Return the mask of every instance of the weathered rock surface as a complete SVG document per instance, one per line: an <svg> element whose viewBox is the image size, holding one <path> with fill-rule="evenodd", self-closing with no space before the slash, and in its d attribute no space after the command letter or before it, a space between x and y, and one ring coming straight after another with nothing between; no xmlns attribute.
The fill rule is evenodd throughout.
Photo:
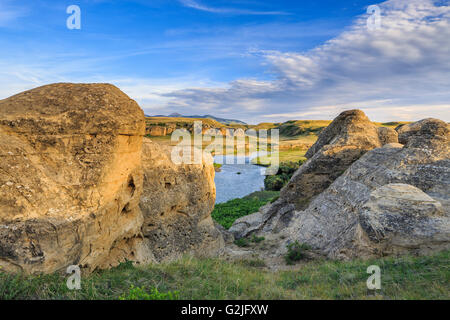
<svg viewBox="0 0 450 320"><path fill-rule="evenodd" d="M302 207L295 203L295 196L304 198L305 188L309 183L300 176L310 169L314 159L322 160L328 150L338 145L328 144L330 140L336 142L341 139L376 144L376 137L373 130L369 130L370 137L364 138L356 130L348 135L338 135L333 138L330 130L340 131L336 128L324 131L326 136L318 139L317 146L308 153L310 158L298 171L289 183L295 186L290 194L270 205L261 208L260 212L240 219L232 227L236 237L242 237L254 233L274 239L278 238L279 245L276 251L268 254L279 257L285 253L287 244L296 241L309 244L318 253L332 258L345 259L360 257L367 258L408 253L423 254L443 249L450 248L450 133L448 124L438 119L427 119L398 128L403 144L390 143L366 152L354 162L351 156L342 158L344 162L353 161L346 171L319 194L312 197L309 203ZM396 139L390 130L377 131L380 144ZM331 160L330 164L335 168L340 168L339 162L335 166ZM348 128L348 122L343 121L341 125ZM312 180L316 177L312 174L308 177Z"/></svg>
<svg viewBox="0 0 450 320"><path fill-rule="evenodd" d="M314 145L309 149L305 155L309 160L300 167L286 187L282 191L280 197L281 201L294 204L296 209L304 209L312 198L323 191L355 161L361 157L365 152L391 142L397 142L397 133L392 129L376 127L361 110L351 110L343 112L327 127L322 131Z"/></svg>
<svg viewBox="0 0 450 320"><path fill-rule="evenodd" d="M138 205L142 189L141 147L145 131L144 114L138 105L116 87L106 84L64 84L60 83L36 88L0 101L0 266L6 271L42 272L47 273L62 269L73 264L80 265L89 271L114 265L124 258L143 262L149 259L151 253L144 251L141 229L143 218Z"/></svg>
<svg viewBox="0 0 450 320"><path fill-rule="evenodd" d="M442 146L447 142L445 134L448 129L442 121L438 119L428 118L416 122L404 125L397 129L399 137L399 143L404 144L409 144L410 147L415 145L419 147L427 145L434 148L438 148Z"/></svg>
<svg viewBox="0 0 450 320"><path fill-rule="evenodd" d="M218 252L224 245L224 241L220 232L215 227L210 214L214 207L215 199L214 169L212 158L202 164L187 164L175 165L171 159L171 147L159 145L148 139L144 139L143 150L143 157L144 183L140 206L144 216L143 232L147 244L157 261L171 260L187 253L198 255L212 255Z"/></svg>
<svg viewBox="0 0 450 320"><path fill-rule="evenodd" d="M221 225L215 221L214 220L214 225L215 227L221 234L226 245L227 244L233 244L235 239L234 235L228 230L227 230Z"/></svg>
<svg viewBox="0 0 450 320"><path fill-rule="evenodd" d="M444 122L435 119L412 124L417 129L414 134L409 134L405 146L398 144L389 144L368 152L356 162L326 190L313 200L307 209L294 212L287 227L283 232L290 241L306 242L330 258L372 257L409 252L419 254L450 247L450 147L449 126Z"/></svg>
<svg viewBox="0 0 450 320"><path fill-rule="evenodd" d="M315 144L309 149L305 155L308 159L295 173L288 184L281 191L280 197L273 205L265 209L261 220L266 231L283 229L287 226L294 210L301 210L306 208L314 197L321 193L355 161L368 151L381 146L386 143L397 142L397 132L389 128L380 128L374 125L361 110L350 110L341 113L332 123L321 132ZM251 229L234 234L237 237L245 236ZM239 221L242 227L244 222L250 218L244 217Z"/></svg>
<svg viewBox="0 0 450 320"><path fill-rule="evenodd" d="M146 128L146 134L152 136L166 136L168 133L168 128L160 126L150 126Z"/></svg>
<svg viewBox="0 0 450 320"><path fill-rule="evenodd" d="M236 220L233 224L228 231L233 234L235 238L239 239L244 237L249 234L259 229L260 226L263 220L263 215L261 212L257 212L252 214L244 216ZM260 211L263 210L261 207Z"/></svg>

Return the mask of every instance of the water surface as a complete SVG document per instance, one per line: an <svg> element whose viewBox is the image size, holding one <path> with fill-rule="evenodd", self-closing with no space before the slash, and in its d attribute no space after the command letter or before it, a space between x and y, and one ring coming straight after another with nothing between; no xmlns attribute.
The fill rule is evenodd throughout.
<svg viewBox="0 0 450 320"><path fill-rule="evenodd" d="M222 203L235 198L241 198L255 191L261 191L264 187L264 177L265 168L263 167L251 164L251 160L257 156L262 156L266 154L260 151L259 154L253 154L249 157L229 155L231 156L224 156L220 155L214 157L215 162L222 164L221 172L216 172L215 176L216 194L216 203Z"/></svg>

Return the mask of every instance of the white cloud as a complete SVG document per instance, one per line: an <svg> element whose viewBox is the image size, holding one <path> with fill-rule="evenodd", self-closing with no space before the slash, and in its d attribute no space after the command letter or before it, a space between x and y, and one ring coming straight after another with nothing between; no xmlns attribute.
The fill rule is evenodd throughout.
<svg viewBox="0 0 450 320"><path fill-rule="evenodd" d="M274 80L248 79L237 79L228 83L219 83L193 76L161 79L149 78L127 78L108 75L109 65L124 57L118 56L91 58L85 55L40 57L37 53L29 54L33 59L20 60L16 57L3 58L0 62L0 99L21 91L52 82L111 82L136 99L148 114L179 112L185 114L211 113L218 116L237 118L252 123L270 120L276 122L295 118L302 119L323 119L335 117L340 111L351 108L361 108L375 121L414 120L433 116L450 122L450 9L448 1L438 6L431 0L392 0L380 4L382 14L381 29L369 32L366 25L367 16L358 17L352 26L335 38L308 52L252 51L245 54L263 60ZM185 48L184 42L179 48Z"/></svg>
<svg viewBox="0 0 450 320"><path fill-rule="evenodd" d="M203 107L219 114L225 109L232 110L232 114L248 121L263 120L264 115L284 115L303 117L324 118L347 106L360 108L368 111L374 120L406 120L423 118L436 114L446 121L450 120L450 71L450 7L448 1L437 3L431 0L392 0L379 4L382 15L380 29L371 31L367 27L367 15L359 16L352 26L337 37L314 49L304 53L270 51L260 52L277 78L272 82L244 79L231 82L228 86L219 88L195 88L175 91L163 96L172 98L167 107L183 106L187 108ZM320 115L321 106L328 106L330 111ZM253 107L247 108L243 107L243 101Z"/></svg>

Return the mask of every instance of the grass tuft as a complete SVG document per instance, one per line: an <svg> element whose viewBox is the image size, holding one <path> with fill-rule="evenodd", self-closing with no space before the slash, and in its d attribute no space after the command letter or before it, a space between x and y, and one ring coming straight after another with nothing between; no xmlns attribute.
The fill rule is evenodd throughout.
<svg viewBox="0 0 450 320"><path fill-rule="evenodd" d="M153 264L146 266L134 266L127 264L108 270L95 272L87 277L82 277L81 290L69 290L66 285L68 274L36 275L32 276L8 274L0 271L0 299L142 299L146 298L211 299L388 299L450 299L450 250L429 256L419 257L407 256L399 258L389 258L364 261L360 260L346 261L307 261L295 270L274 272L262 269L262 261L230 262L214 258L198 258L186 257L172 263ZM381 269L381 280L382 290L376 295L367 289L366 282L369 275L366 268L371 265L378 265Z"/></svg>

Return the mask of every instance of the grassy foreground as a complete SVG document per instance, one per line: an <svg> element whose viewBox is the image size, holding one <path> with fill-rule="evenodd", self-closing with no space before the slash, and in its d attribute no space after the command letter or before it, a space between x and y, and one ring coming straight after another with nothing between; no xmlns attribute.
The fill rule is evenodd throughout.
<svg viewBox="0 0 450 320"><path fill-rule="evenodd" d="M17 276L0 273L0 299L112 299L129 298L138 299L143 296L132 287L141 289L139 291L151 293L156 289L161 293L160 297L175 297L179 299L450 299L450 250L427 257L407 257L365 261L340 262L334 261L317 261L307 262L297 266L297 270L273 272L261 268L259 263L252 261L227 262L219 259L198 259L187 257L175 262L162 264L136 267L129 263L122 264L114 269L96 272L82 279L81 290L69 290L66 286L67 275ZM366 281L369 276L366 272L369 265L378 265L381 269L381 289L376 296L366 288Z"/></svg>

